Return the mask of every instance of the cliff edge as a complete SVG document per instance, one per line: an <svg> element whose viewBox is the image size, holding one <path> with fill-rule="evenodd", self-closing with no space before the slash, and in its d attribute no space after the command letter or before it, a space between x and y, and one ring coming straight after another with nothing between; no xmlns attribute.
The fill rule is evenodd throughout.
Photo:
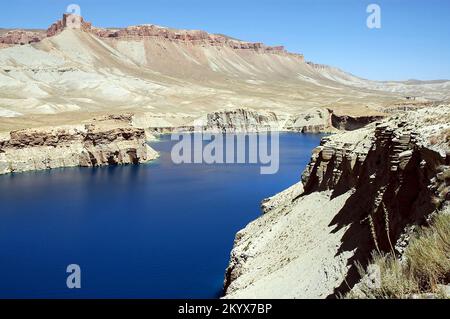
<svg viewBox="0 0 450 319"><path fill-rule="evenodd" d="M388 252L394 249L397 256L402 256L412 235L420 225L426 225L431 215L440 213L449 201L450 169L450 105L436 107L401 113L358 130L325 137L319 147L314 150L311 161L303 174L301 183L263 202L263 215L237 234L225 280L225 298L317 298L338 297L348 292L361 279L356 265L368 266L372 251Z"/></svg>
<svg viewBox="0 0 450 319"><path fill-rule="evenodd" d="M0 174L76 166L90 167L125 164L136 164L146 162L157 158L157 153L146 144L146 134L144 130L131 126L131 115L127 116L111 116L92 120L84 124L44 128L28 129L13 131L0 135Z"/></svg>

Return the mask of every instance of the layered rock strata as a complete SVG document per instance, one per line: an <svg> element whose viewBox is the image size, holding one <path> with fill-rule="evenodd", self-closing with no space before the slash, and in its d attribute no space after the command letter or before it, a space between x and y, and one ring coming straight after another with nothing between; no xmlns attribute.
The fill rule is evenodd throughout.
<svg viewBox="0 0 450 319"><path fill-rule="evenodd" d="M450 187L450 106L442 105L437 107L399 114L391 118L359 130L338 134L324 138L320 146L314 150L311 161L302 175L301 192L298 185L263 203L264 215L237 234L225 280L226 298L314 298L337 297L350 289L360 279L355 264L367 265L372 250L390 251L394 246L398 254L402 253L412 232L419 225L424 225L431 213L438 213L450 199L449 191Z"/></svg>
<svg viewBox="0 0 450 319"><path fill-rule="evenodd" d="M42 31L37 31L15 30L11 30L4 33L0 33L0 48L5 47L9 47L15 45L22 45L34 43L39 42L46 37L45 33Z"/></svg>
<svg viewBox="0 0 450 319"><path fill-rule="evenodd" d="M146 162L157 157L157 153L146 144L145 130L136 128L121 120L113 119L94 120L90 123L79 125L71 125L49 128L28 129L11 132L0 136L0 174L57 168L62 167L73 167L77 166L90 167L124 164L136 164Z"/></svg>
<svg viewBox="0 0 450 319"><path fill-rule="evenodd" d="M132 26L120 29L109 29L93 27L91 22L86 22L80 15L67 13L61 19L51 25L44 34L43 31L29 32L22 30L17 30L11 31L4 35L0 35L0 44L7 46L22 44L27 44L40 41L46 37L52 37L60 33L67 28L80 30L91 33L101 38L121 39L130 40L138 40L151 37L172 41L177 41L189 43L195 45L206 45L226 47L237 50L251 50L257 52L295 57L304 62L304 55L291 53L285 50L284 46L267 46L262 43L256 43L241 41L222 35L212 34L199 30L179 30L162 27L155 25L144 25Z"/></svg>
<svg viewBox="0 0 450 319"><path fill-rule="evenodd" d="M324 133L335 132L336 128L332 126L331 114L327 109L321 108L311 108L293 115L285 113L262 110L256 110L248 108L239 108L235 109L223 110L207 113L206 115L196 118L191 116L184 119L184 123L170 123L176 118L182 118L169 114L162 116L153 116L150 114L138 114L134 116L133 123L138 127L148 129L153 132L162 133L166 133L183 131L188 132L199 130L210 132L235 133L240 132L265 132L270 131L289 132L312 133Z"/></svg>

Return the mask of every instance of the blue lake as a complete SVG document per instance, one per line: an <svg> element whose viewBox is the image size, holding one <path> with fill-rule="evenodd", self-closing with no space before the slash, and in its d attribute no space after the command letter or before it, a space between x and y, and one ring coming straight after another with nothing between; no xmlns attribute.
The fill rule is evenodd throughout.
<svg viewBox="0 0 450 319"><path fill-rule="evenodd" d="M157 161L146 165L97 168L70 168L0 176L0 298L216 298L221 296L224 276L236 232L260 215L260 201L299 181L301 173L309 161L312 149L319 144L321 135L296 134L280 134L280 171L274 175L260 175L260 166L244 164L235 165L173 164L169 155L174 143L166 136L150 145L162 154ZM81 289L70 290L66 286L66 266L77 263L81 268Z"/></svg>

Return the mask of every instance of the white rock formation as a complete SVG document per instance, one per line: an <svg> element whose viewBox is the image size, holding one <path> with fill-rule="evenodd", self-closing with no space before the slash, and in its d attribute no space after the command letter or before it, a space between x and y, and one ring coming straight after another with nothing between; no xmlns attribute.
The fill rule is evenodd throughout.
<svg viewBox="0 0 450 319"><path fill-rule="evenodd" d="M448 173L450 169L450 105L442 105L437 107L402 113L362 129L329 136L323 139L321 146L314 150L311 161L303 174L301 185L297 185L263 202L263 215L237 234L225 280L226 298L322 298L336 296L346 291L359 280L354 262L365 264L374 248L390 252L392 242L400 253L407 242L405 233L412 225L424 224L428 216L450 200ZM386 229L386 220L389 220L389 237Z"/></svg>

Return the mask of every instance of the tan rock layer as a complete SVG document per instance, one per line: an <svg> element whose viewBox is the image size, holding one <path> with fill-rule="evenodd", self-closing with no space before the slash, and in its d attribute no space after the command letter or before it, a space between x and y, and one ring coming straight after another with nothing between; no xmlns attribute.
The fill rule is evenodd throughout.
<svg viewBox="0 0 450 319"><path fill-rule="evenodd" d="M30 129L10 132L9 136L4 136L0 141L0 174L65 167L81 166L86 167L126 164L136 164L145 162L156 158L157 153L146 144L145 130L132 127L125 124L121 125L108 125L95 123L83 125L43 129Z"/></svg>

